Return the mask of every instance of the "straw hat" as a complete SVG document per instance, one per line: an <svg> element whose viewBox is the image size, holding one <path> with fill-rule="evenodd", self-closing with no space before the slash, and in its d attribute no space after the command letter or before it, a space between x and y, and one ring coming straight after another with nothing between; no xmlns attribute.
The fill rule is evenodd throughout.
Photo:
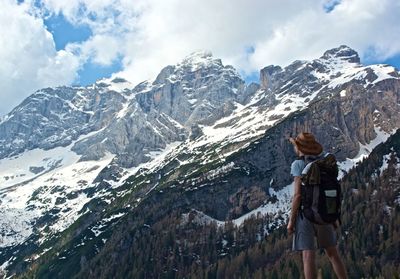
<svg viewBox="0 0 400 279"><path fill-rule="evenodd" d="M314 135L310 133L304 132L302 133L301 133L295 138L290 137L289 140L293 145L297 146L297 149L306 155L319 155L323 150L321 144L316 141Z"/></svg>

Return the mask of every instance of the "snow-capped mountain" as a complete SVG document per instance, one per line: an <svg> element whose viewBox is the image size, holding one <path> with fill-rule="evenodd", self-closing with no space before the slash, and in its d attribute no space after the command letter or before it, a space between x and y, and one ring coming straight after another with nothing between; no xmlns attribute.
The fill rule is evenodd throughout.
<svg viewBox="0 0 400 279"><path fill-rule="evenodd" d="M282 216L287 209L290 192L290 178L286 175L293 156L291 147L285 139L290 135L305 130L313 131L327 150L334 152L341 163L343 174L358 161L365 157L375 146L384 141L400 127L399 107L400 87L399 72L390 65L362 65L357 53L348 47L342 46L325 52L319 59L311 61L297 61L284 68L269 65L260 71L260 84L246 84L232 66L227 66L207 52L194 52L176 65L165 67L155 79L133 86L123 79L103 80L87 87L69 87L49 88L37 91L9 113L0 123L0 221L0 263L3 267L12 266L14 271L36 260L51 248L48 243L57 242L64 231L72 230L78 239L87 230L104 245L108 239L103 232L134 209L139 210L143 200L158 200L170 192L180 192L185 198L173 206L188 205L207 218L219 220L234 219L239 226L246 217L258 212ZM275 225L281 224L286 220L282 217ZM83 239L73 245L86 244Z"/></svg>
<svg viewBox="0 0 400 279"><path fill-rule="evenodd" d="M212 57L210 53L198 52L187 57L178 65L165 67L153 82L146 81L133 88L123 80L101 81L86 88L51 88L40 90L28 98L3 119L0 125L0 140L4 147L0 152L2 159L0 163L1 172L0 176L2 199L2 212L4 223L0 245L4 247L22 242L32 234L33 227L40 230L48 230L53 233L65 229L78 217L77 213L88 200L88 192L96 192L95 196L102 192L93 190L95 178L101 170L115 166L133 168L127 173L134 173L140 163L144 163L158 156L163 151L194 134L193 125L212 122L231 112L238 97L237 91L246 89L244 82L232 66L223 66L221 61ZM39 219L45 214L53 216L43 223ZM120 175L119 170L110 174L109 180ZM40 225L31 226L38 221ZM122 89L121 84L129 87Z"/></svg>

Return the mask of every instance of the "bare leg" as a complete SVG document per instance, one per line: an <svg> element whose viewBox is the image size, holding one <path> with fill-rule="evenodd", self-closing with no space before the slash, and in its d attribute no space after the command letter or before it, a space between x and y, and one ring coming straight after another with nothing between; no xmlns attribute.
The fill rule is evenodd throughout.
<svg viewBox="0 0 400 279"><path fill-rule="evenodd" d="M346 279L348 278L344 264L340 256L338 251L337 246L333 246L325 249L326 252L333 267L334 271L339 279Z"/></svg>
<svg viewBox="0 0 400 279"><path fill-rule="evenodd" d="M315 250L303 250L302 253L303 260L304 274L306 279L316 279L317 277L316 267L315 260Z"/></svg>

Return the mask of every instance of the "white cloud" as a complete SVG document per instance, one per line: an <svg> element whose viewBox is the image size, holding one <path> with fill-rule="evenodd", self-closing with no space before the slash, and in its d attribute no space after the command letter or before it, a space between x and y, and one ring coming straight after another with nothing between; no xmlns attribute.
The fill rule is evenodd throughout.
<svg viewBox="0 0 400 279"><path fill-rule="evenodd" d="M0 10L0 36L1 40L0 51L0 115L8 112L20 102L24 98L33 93L34 90L44 87L70 83L75 77L76 72L79 65L76 57L65 51L56 51L52 36L45 28L41 19L29 14L29 5L16 5L15 1L2 0L2 7Z"/></svg>
<svg viewBox="0 0 400 279"><path fill-rule="evenodd" d="M78 66L89 59L101 65L109 65L118 55L123 58L123 72L118 74L134 82L139 82L145 79L154 78L163 66L176 63L191 52L201 49L211 50L215 56L221 58L225 64L232 64L244 73L250 74L269 64L276 64L284 66L297 59L311 59L321 56L324 51L342 44L346 44L356 49L364 60L373 61L383 60L400 53L400 17L400 2L392 0L302 0L286 0L282 1L268 0L204 0L200 1L190 0L74 0L67 1L51 0L42 0L42 13L63 14L73 25L85 24L91 28L93 35L85 42L66 45L64 61L78 59L74 56L79 56ZM50 61L56 61L61 54L54 51L54 47L50 47ZM326 11L328 6L334 8L328 14ZM68 68L69 63L60 63L60 69L63 65ZM42 23L36 18L42 28ZM249 52L249 47L255 51Z"/></svg>
<svg viewBox="0 0 400 279"><path fill-rule="evenodd" d="M111 65L120 52L119 48L121 44L119 38L113 36L100 34L93 35L88 40L81 43L71 43L66 46L68 52L78 55L82 64L90 59L94 63L104 66Z"/></svg>
<svg viewBox="0 0 400 279"><path fill-rule="evenodd" d="M283 23L276 29L274 34L271 38L267 38L256 46L256 50L251 59L255 68L264 66L266 61L275 64L281 64L285 65L296 59L310 59L315 58L329 48L342 44L346 44L356 49L364 60L383 60L400 53L400 38L394 35L400 32L399 6L388 0L355 0L351 1L344 1L328 14L321 10L316 9L299 11L298 15Z"/></svg>
<svg viewBox="0 0 400 279"><path fill-rule="evenodd" d="M400 53L400 37L392 35L400 33L398 16L400 9L398 2L391 0L346 0L342 1L332 0L319 1L311 0L299 1L295 0L275 1L258 0L254 1L237 0L233 2L226 0L183 1L179 0L139 0L135 1L121 0L75 0L61 4L56 0L43 0L45 4L56 12L62 12L73 22L78 22L90 25L95 34L116 38L113 44L102 44L93 40L83 45L84 53L97 53L96 59L99 63L107 64L120 53L124 59L124 72L119 74L135 82L154 77L164 65L175 63L190 53L199 49L211 50L215 56L222 58L225 63L233 64L243 72L249 74L269 64L286 65L296 59L310 59L318 57L326 50L345 43L359 51L362 57L371 60L381 60ZM326 7L335 7L330 13L326 13ZM245 52L250 47L254 47L254 53ZM95 20L91 20L89 15L95 15Z"/></svg>

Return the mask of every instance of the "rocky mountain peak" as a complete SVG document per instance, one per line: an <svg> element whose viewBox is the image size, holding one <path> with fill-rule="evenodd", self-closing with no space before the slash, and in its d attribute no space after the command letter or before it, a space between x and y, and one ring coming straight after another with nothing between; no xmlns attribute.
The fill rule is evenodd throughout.
<svg viewBox="0 0 400 279"><path fill-rule="evenodd" d="M186 56L182 61L182 63L191 63L204 62L204 60L208 60L213 59L213 56L211 51L203 50L198 50L200 51L195 51Z"/></svg>
<svg viewBox="0 0 400 279"><path fill-rule="evenodd" d="M349 47L345 45L341 45L341 46L326 51L320 59L324 59L328 60L334 58L338 58L342 60L345 60L351 63L360 63L360 59L358 54L356 51Z"/></svg>
<svg viewBox="0 0 400 279"><path fill-rule="evenodd" d="M110 91L120 92L120 93L129 91L134 88L133 84L127 80L121 77L115 77L113 78L104 78L97 81L94 84L87 86L87 89L92 89L99 93L106 93Z"/></svg>
<svg viewBox="0 0 400 279"><path fill-rule="evenodd" d="M288 92L297 92L300 94L310 94L324 86L334 87L347 81L349 81L358 75L362 80L364 68L360 62L360 58L357 52L351 48L345 45L340 46L326 51L320 58L309 61L303 60L297 60L283 68L273 65L263 68L260 72L260 79L261 87L275 92L279 91ZM370 81L374 80L381 74L377 73L373 75ZM377 72L382 72L378 68ZM389 71L387 68L385 72Z"/></svg>
<svg viewBox="0 0 400 279"><path fill-rule="evenodd" d="M181 83L184 88L190 88L194 89L206 86L219 80L224 83L226 82L235 84L235 87L239 83L244 83L240 75L234 67L230 65L223 65L221 59L213 57L212 52L203 50L191 53L175 65L169 65L163 68L154 81L152 85L162 85L166 83Z"/></svg>
<svg viewBox="0 0 400 279"><path fill-rule="evenodd" d="M177 65L176 64L177 68L181 68L187 71L188 70L194 72L200 70L213 68L215 69L219 69L224 67L222 63L221 59L215 58L210 51L202 50L198 51L193 52L187 56L180 62Z"/></svg>

